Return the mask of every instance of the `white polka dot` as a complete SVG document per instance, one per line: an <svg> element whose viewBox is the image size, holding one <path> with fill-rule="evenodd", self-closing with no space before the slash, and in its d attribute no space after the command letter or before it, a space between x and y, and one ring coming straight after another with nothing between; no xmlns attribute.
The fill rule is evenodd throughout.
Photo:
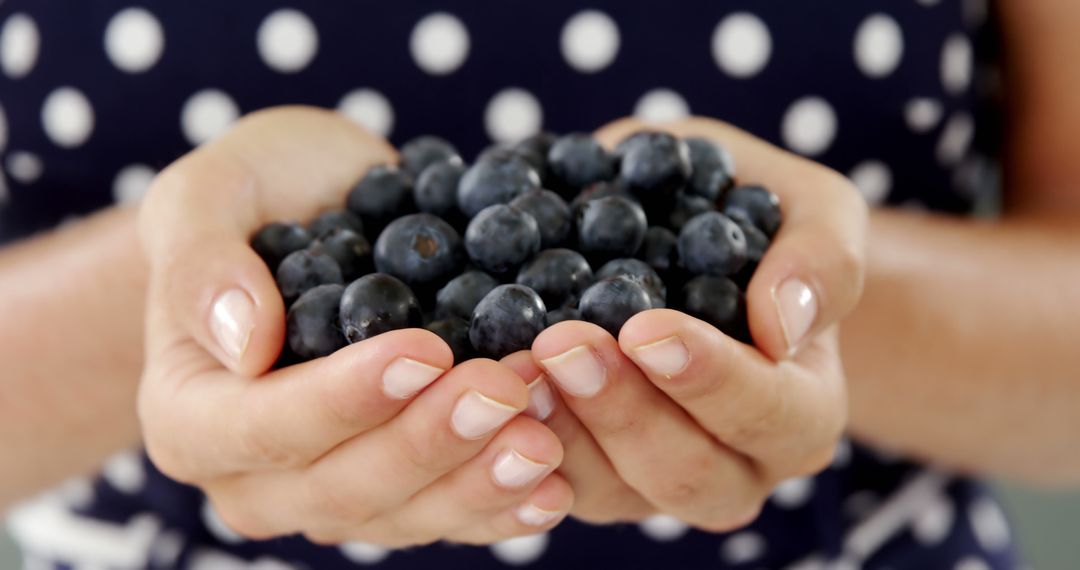
<svg viewBox="0 0 1080 570"><path fill-rule="evenodd" d="M944 127L936 150L937 158L942 164L951 165L958 163L966 154L973 139L975 127L972 117L968 113L960 112L950 117Z"/></svg>
<svg viewBox="0 0 1080 570"><path fill-rule="evenodd" d="M216 89L205 89L194 94L185 102L181 114L181 126L186 139L193 145L197 146L211 140L224 133L239 116L239 110L235 102L224 92Z"/></svg>
<svg viewBox="0 0 1080 570"><path fill-rule="evenodd" d="M156 174L154 168L141 164L132 164L119 171L113 182L113 197L115 202L119 204L136 202L146 193Z"/></svg>
<svg viewBox="0 0 1080 570"><path fill-rule="evenodd" d="M947 92L953 95L958 95L968 88L971 82L973 71L973 53L970 41L962 34L957 33L948 37L943 46L941 54L940 68L941 80Z"/></svg>
<svg viewBox="0 0 1080 570"><path fill-rule="evenodd" d="M861 490L853 493L846 498L843 503L842 508L844 515L853 520L860 521L864 519L872 513L878 507L880 500L878 496L875 492L868 490Z"/></svg>
<svg viewBox="0 0 1080 570"><path fill-rule="evenodd" d="M376 134L385 137L389 135L392 130L394 119L394 112L387 98L376 90L364 88L351 91L344 96L338 105L338 111L350 119Z"/></svg>
<svg viewBox="0 0 1080 570"><path fill-rule="evenodd" d="M84 508L90 505L94 498L94 490L91 481L86 478L78 477L66 481L57 488L56 492L63 503L69 507L77 509Z"/></svg>
<svg viewBox="0 0 1080 570"><path fill-rule="evenodd" d="M563 56L572 67L583 73L594 73L603 69L612 63L619 49L620 37L617 26L609 16L597 10L587 10L578 13L568 20L563 28L560 41Z"/></svg>
<svg viewBox="0 0 1080 570"><path fill-rule="evenodd" d="M32 153L23 151L14 151L7 156L6 165L6 170L12 179L23 184L31 184L39 179L43 172L43 164L40 158L36 155Z"/></svg>
<svg viewBox="0 0 1080 570"><path fill-rule="evenodd" d="M849 178L859 191L868 204L875 205L882 204L887 197L892 185L892 174L890 170L883 162L876 160L869 160L859 164L853 168L849 174Z"/></svg>
<svg viewBox="0 0 1080 570"><path fill-rule="evenodd" d="M735 534L726 539L721 546L721 556L725 562L734 565L744 564L759 558L765 551L765 541L758 533L751 531L744 531Z"/></svg>
<svg viewBox="0 0 1080 570"><path fill-rule="evenodd" d="M461 66L468 55L470 43L467 29L459 19L449 13L439 12L424 17L413 29L410 39L410 49L413 59L422 70L433 75L445 75L453 72Z"/></svg>
<svg viewBox="0 0 1080 570"><path fill-rule="evenodd" d="M200 547L192 553L187 565L190 570L250 570L250 565L243 559L224 552L203 547Z"/></svg>
<svg viewBox="0 0 1080 570"><path fill-rule="evenodd" d="M854 53L856 62L862 72L870 77L875 78L885 77L893 72L899 63L903 52L904 43L901 29L894 19L884 14L873 14L865 19L860 25L856 33L854 43Z"/></svg>
<svg viewBox="0 0 1080 570"><path fill-rule="evenodd" d="M799 477L786 480L776 487L771 497L774 504L782 508L791 509L797 508L805 504L810 498L813 492L814 484L814 480L810 477Z"/></svg>
<svg viewBox="0 0 1080 570"><path fill-rule="evenodd" d="M950 533L954 525L955 517L955 510L951 502L945 497L939 495L932 500L922 511L918 513L912 522L912 532L916 540L922 545L928 547L940 544Z"/></svg>
<svg viewBox="0 0 1080 570"><path fill-rule="evenodd" d="M102 469L102 477L112 486L123 493L132 494L139 492L145 485L146 475L144 467L140 457L136 453L128 451L119 453L107 460Z"/></svg>
<svg viewBox="0 0 1080 570"><path fill-rule="evenodd" d="M515 88L507 88L496 94L489 103L485 111L485 127L490 137L497 142L513 142L539 132L542 124L542 111L539 103L533 95L523 89Z"/></svg>
<svg viewBox="0 0 1080 570"><path fill-rule="evenodd" d="M939 3L941 1L939 0L916 0L918 4L929 7L929 6L933 6Z"/></svg>
<svg viewBox="0 0 1080 570"><path fill-rule="evenodd" d="M6 146L8 138L8 125L4 108L0 105L0 152L2 152Z"/></svg>
<svg viewBox="0 0 1080 570"><path fill-rule="evenodd" d="M112 63L121 70L131 73L145 72L155 65L160 58L164 47L164 34L162 26L155 16L143 8L128 8L121 11L110 20L105 33L105 50Z"/></svg>
<svg viewBox="0 0 1080 570"><path fill-rule="evenodd" d="M749 13L739 12L728 16L717 25L712 37L712 51L714 59L723 71L736 78L748 78L760 72L768 62L772 48L769 30L761 19Z"/></svg>
<svg viewBox="0 0 1080 570"><path fill-rule="evenodd" d="M266 556L256 559L247 570L299 570L299 567L274 557Z"/></svg>
<svg viewBox="0 0 1080 570"><path fill-rule="evenodd" d="M345 558L354 563L370 565L378 563L387 558L391 552L388 549L374 544L354 541L345 543L339 546L339 550Z"/></svg>
<svg viewBox="0 0 1080 570"><path fill-rule="evenodd" d="M62 87L51 92L44 102L42 109L42 121L45 132L54 143L65 148L72 148L80 146L88 139L94 128L94 112L89 101L81 91L71 87Z"/></svg>
<svg viewBox="0 0 1080 570"><path fill-rule="evenodd" d="M676 121L689 115L689 108L682 96L672 90L664 88L658 88L649 91L642 96L635 105L634 114L637 118L643 121L657 123Z"/></svg>
<svg viewBox="0 0 1080 570"><path fill-rule="evenodd" d="M983 560L975 556L968 556L958 561L953 570L990 570L990 566Z"/></svg>
<svg viewBox="0 0 1080 570"><path fill-rule="evenodd" d="M928 98L914 98L905 105L904 112L905 120L910 129L918 133L923 133L932 129L940 122L943 111L942 106L938 101Z"/></svg>
<svg viewBox="0 0 1080 570"><path fill-rule="evenodd" d="M201 512L202 521L205 527L220 541L227 544L237 544L243 542L244 538L229 527L216 511L208 500L204 500Z"/></svg>
<svg viewBox="0 0 1080 570"><path fill-rule="evenodd" d="M158 535L151 544L149 555L151 561L155 567L166 568L175 567L184 545L184 538L178 531L168 530Z"/></svg>
<svg viewBox="0 0 1080 570"><path fill-rule="evenodd" d="M685 523L669 515L655 515L644 520L639 523L639 527L642 533L654 540L661 542L667 542L677 540L686 534L689 530L689 526Z"/></svg>
<svg viewBox="0 0 1080 570"><path fill-rule="evenodd" d="M824 570L826 566L825 562L820 555L814 555L799 561L787 567L786 570Z"/></svg>
<svg viewBox="0 0 1080 570"><path fill-rule="evenodd" d="M976 537L982 547L989 551L1000 551L1009 545L1011 536L1008 522L1000 506L990 499L984 497L977 500L970 505L968 511L968 516Z"/></svg>
<svg viewBox="0 0 1080 570"><path fill-rule="evenodd" d="M827 570L862 570L862 565L856 560L851 559L850 556L842 556L842 557L830 563Z"/></svg>
<svg viewBox="0 0 1080 570"><path fill-rule="evenodd" d="M797 100L786 112L782 120L782 136L786 145L794 151L809 156L819 155L827 149L835 137L837 126L837 121L835 113L830 105L823 98L810 96Z"/></svg>
<svg viewBox="0 0 1080 570"><path fill-rule="evenodd" d="M30 553L22 553L22 563L21 570L55 570L56 566L53 562L45 558L34 555Z"/></svg>
<svg viewBox="0 0 1080 570"><path fill-rule="evenodd" d="M847 467L850 463L852 452L852 447L850 441L846 438L840 440L836 446L833 459L831 463L831 468L841 469Z"/></svg>
<svg viewBox="0 0 1080 570"><path fill-rule="evenodd" d="M0 30L0 66L6 75L14 79L22 78L30 72L37 60L40 46L40 38L37 26L33 19L22 12L10 15Z"/></svg>
<svg viewBox="0 0 1080 570"><path fill-rule="evenodd" d="M492 544L490 548L495 557L503 563L514 566L522 566L533 562L540 558L548 546L549 536L545 533L518 537Z"/></svg>
<svg viewBox="0 0 1080 570"><path fill-rule="evenodd" d="M266 17L260 25L257 34L257 48L262 59L271 68L282 73L296 73L308 66L317 53L318 47L318 33L310 18L298 10L290 9L279 9Z"/></svg>

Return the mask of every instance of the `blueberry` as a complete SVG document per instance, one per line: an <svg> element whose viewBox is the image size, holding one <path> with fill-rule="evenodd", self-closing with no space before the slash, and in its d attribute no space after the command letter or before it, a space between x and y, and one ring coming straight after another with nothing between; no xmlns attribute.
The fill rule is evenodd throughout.
<svg viewBox="0 0 1080 570"><path fill-rule="evenodd" d="M613 277L596 282L583 293L578 307L584 320L600 326L617 338L624 323L637 313L653 308L649 293L639 283L624 277Z"/></svg>
<svg viewBox="0 0 1080 570"><path fill-rule="evenodd" d="M750 221L770 238L774 236L781 223L781 213L779 197L761 186L737 186L729 191L726 195L723 202L723 211L732 216L743 214Z"/></svg>
<svg viewBox="0 0 1080 570"><path fill-rule="evenodd" d="M728 278L709 275L702 275L693 279L686 284L683 290L681 309L688 314L707 322L731 337L746 343L751 343L747 318L745 297L736 284Z"/></svg>
<svg viewBox="0 0 1080 570"><path fill-rule="evenodd" d="M274 273L285 257L294 252L305 248L312 242L312 237L309 232L297 224L276 222L267 224L258 230L251 239L251 246Z"/></svg>
<svg viewBox="0 0 1080 570"><path fill-rule="evenodd" d="M363 225L361 219L355 214L347 210L342 209L327 211L320 215L308 225L308 229L309 233L316 238L320 238L331 231L337 229L349 230L358 234L363 234Z"/></svg>
<svg viewBox="0 0 1080 570"><path fill-rule="evenodd" d="M522 149L535 154L546 159L550 149L558 139L558 136L550 132L542 131L523 139L514 145L515 148Z"/></svg>
<svg viewBox="0 0 1080 570"><path fill-rule="evenodd" d="M393 165L379 165L371 168L350 192L347 199L347 206L349 210L360 216L368 233L369 238L375 236L382 228L396 217L413 211L414 205L412 198L413 179L408 173Z"/></svg>
<svg viewBox="0 0 1080 570"><path fill-rule="evenodd" d="M565 307L563 308L549 311L546 318L547 326L549 327L560 322L574 320L583 320L581 313L578 309L570 307Z"/></svg>
<svg viewBox="0 0 1080 570"><path fill-rule="evenodd" d="M538 294L524 285L508 284L498 286L486 295L477 306L471 319L469 333L472 346L482 355L496 360L515 352L530 348L535 338L546 327L546 307Z"/></svg>
<svg viewBox="0 0 1080 570"><path fill-rule="evenodd" d="M637 257L649 264L654 270L663 275L678 266L678 252L677 245L678 239L677 235L667 228L656 226L651 226L647 230L641 247L637 253Z"/></svg>
<svg viewBox="0 0 1080 570"><path fill-rule="evenodd" d="M676 195L674 204L671 211L668 216L668 227L677 232L691 219L699 214L715 210L713 203L709 200L703 197L679 191Z"/></svg>
<svg viewBox="0 0 1080 570"><path fill-rule="evenodd" d="M425 213L405 215L390 223L379 236L374 248L374 262L377 271L397 277L412 287L422 289L432 286L441 286L461 269L465 260L460 235L448 223L436 216Z"/></svg>
<svg viewBox="0 0 1080 570"><path fill-rule="evenodd" d="M401 167L414 177L419 176L427 167L440 162L447 162L461 164L462 160L455 147L447 141L439 137L431 135L423 135L415 138L405 143L400 149Z"/></svg>
<svg viewBox="0 0 1080 570"><path fill-rule="evenodd" d="M460 318L452 317L431 322L425 328L439 336L452 350L455 363L460 363L474 357L475 353L469 337L469 321Z"/></svg>
<svg viewBox="0 0 1080 570"><path fill-rule="evenodd" d="M528 214L512 206L501 204L486 207L470 221L465 234L465 247L471 260L482 269L497 275L513 271L539 250L541 243L541 235L536 220Z"/></svg>
<svg viewBox="0 0 1080 570"><path fill-rule="evenodd" d="M602 266L596 274L596 279L601 280L614 277L624 277L641 285L649 295L652 304L650 308L662 308L666 306L666 285L654 269L642 260L627 258L619 258L611 261Z"/></svg>
<svg viewBox="0 0 1080 570"><path fill-rule="evenodd" d="M530 287L540 295L547 307L555 308L576 302L581 293L593 281L593 273L589 264L581 254L568 249L548 249L538 254L521 269L516 278L518 284Z"/></svg>
<svg viewBox="0 0 1080 570"><path fill-rule="evenodd" d="M633 200L619 196L609 196L588 201L582 207L577 218L578 236L578 244L580 251L591 259L606 261L615 258L632 256L638 249L643 241L647 226L646 216L641 206Z"/></svg>
<svg viewBox="0 0 1080 570"><path fill-rule="evenodd" d="M715 203L724 192L731 188L734 183L734 161L726 149L705 138L686 138L685 142L688 148L692 169L692 174L686 189Z"/></svg>
<svg viewBox="0 0 1080 570"><path fill-rule="evenodd" d="M328 255L336 261L340 269L344 282L350 282L370 272L372 268L372 257L371 246L364 236L350 229L334 228L323 234L321 238L314 242L310 247Z"/></svg>
<svg viewBox="0 0 1080 570"><path fill-rule="evenodd" d="M436 318L443 319L451 317L470 319L477 304L493 289L500 283L489 275L480 271L468 271L452 279L436 293Z"/></svg>
<svg viewBox="0 0 1080 570"><path fill-rule="evenodd" d="M591 135L584 133L571 133L559 138L549 149L547 158L555 186L565 194L570 194L595 182L611 180L615 174L615 162L609 154Z"/></svg>
<svg viewBox="0 0 1080 570"><path fill-rule="evenodd" d="M305 292L289 309L287 315L287 335L289 349L303 361L330 355L347 344L339 323L339 311L340 301L344 291L344 286L340 284L327 284L317 286Z"/></svg>
<svg viewBox="0 0 1080 570"><path fill-rule="evenodd" d="M620 196L633 199L631 195L622 188L621 188L618 180L609 182L605 181L593 184L582 190L570 203L571 214L573 219L577 219L582 209L587 202L601 198L612 196Z"/></svg>
<svg viewBox="0 0 1080 570"><path fill-rule="evenodd" d="M418 300L409 287L395 277L382 273L374 273L365 276L351 283L344 291L340 305L340 322L348 343L355 343L389 331L420 326L422 322L422 314Z"/></svg>
<svg viewBox="0 0 1080 570"><path fill-rule="evenodd" d="M545 158L546 154L541 154L529 146L499 144L487 147L477 157L477 161L488 159L520 160L526 163L537 173L542 184L551 176Z"/></svg>
<svg viewBox="0 0 1080 570"><path fill-rule="evenodd" d="M709 274L721 276L729 276L735 274L745 265L747 258L747 244L745 236L737 224L726 216L718 212L708 212L699 215L689 221L683 228L679 236L678 247L680 261L685 268L695 274Z"/></svg>
<svg viewBox="0 0 1080 570"><path fill-rule="evenodd" d="M541 236L541 247L546 248L557 247L565 241L569 233L571 225L570 208L558 194L548 190L537 189L524 193L511 201L510 205L532 216L537 222Z"/></svg>
<svg viewBox="0 0 1080 570"><path fill-rule="evenodd" d="M456 215L460 215L457 204L457 187L466 168L460 163L454 162L438 162L425 169L416 180L414 191L414 199L417 206L420 211L436 215L448 219Z"/></svg>
<svg viewBox="0 0 1080 570"><path fill-rule="evenodd" d="M747 263L732 278L740 288L745 290L770 244L770 239L760 230L745 218L736 216L732 218L744 233L747 245Z"/></svg>
<svg viewBox="0 0 1080 570"><path fill-rule="evenodd" d="M667 133L647 132L636 135L625 143L621 160L621 177L625 180L629 190L645 203L654 204L668 204L675 192L686 184L691 174L691 167L688 147L683 141Z"/></svg>
<svg viewBox="0 0 1080 570"><path fill-rule="evenodd" d="M320 251L306 249L290 253L279 265L276 274L277 285L288 306L306 291L319 285L328 284L343 284L343 278L340 267L332 257Z"/></svg>
<svg viewBox="0 0 1080 570"><path fill-rule="evenodd" d="M459 208L470 218L475 216L483 209L494 204L506 204L514 198L528 191L540 187L540 181L537 171L525 161L514 156L500 154L479 159L464 173L459 183L457 198Z"/></svg>

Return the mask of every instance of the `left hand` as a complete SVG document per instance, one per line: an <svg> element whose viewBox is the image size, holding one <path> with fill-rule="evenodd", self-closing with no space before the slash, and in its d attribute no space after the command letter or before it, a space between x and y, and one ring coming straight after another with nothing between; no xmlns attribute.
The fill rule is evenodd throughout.
<svg viewBox="0 0 1080 570"><path fill-rule="evenodd" d="M747 296L750 326L756 347L737 342L706 323L674 310L656 309L635 316L624 325L617 340L595 324L567 321L544 331L533 344L531 359L523 351L504 360L529 382L544 373L551 384L554 409L544 420L564 443L565 457L561 471L576 492L573 515L590 522L636 521L658 512L671 515L703 530L720 532L746 525L755 518L774 487L784 479L815 473L829 464L846 422L846 389L838 347L837 322L854 308L862 291L867 208L848 180L830 169L784 151L728 125L710 119L694 118L659 126L626 119L607 125L596 135L608 148L636 130L661 128L679 136L701 136L715 140L734 154L740 182L761 183L780 196L784 222L750 283ZM534 384L534 398L543 389Z"/></svg>

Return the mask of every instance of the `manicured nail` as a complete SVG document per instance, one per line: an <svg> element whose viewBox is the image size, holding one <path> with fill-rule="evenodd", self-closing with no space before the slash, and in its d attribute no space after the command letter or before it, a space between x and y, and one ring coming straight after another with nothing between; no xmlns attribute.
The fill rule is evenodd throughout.
<svg viewBox="0 0 1080 570"><path fill-rule="evenodd" d="M459 398L452 413L451 422L453 430L461 437L467 439L479 439L508 421L519 413L518 409L487 397L474 390L466 393Z"/></svg>
<svg viewBox="0 0 1080 570"><path fill-rule="evenodd" d="M517 509L516 513L517 517L522 523L532 526L543 526L554 520L561 515L561 511L549 511L535 506L531 504L525 504Z"/></svg>
<svg viewBox="0 0 1080 570"><path fill-rule="evenodd" d="M525 414L539 421L544 421L549 417L555 405L554 396L544 374L542 374L526 386L529 392L529 402L525 410Z"/></svg>
<svg viewBox="0 0 1080 570"><path fill-rule="evenodd" d="M382 378L382 385L384 393L388 396L395 399L405 399L413 396L443 374L445 370L405 357L399 357L388 365L384 371Z"/></svg>
<svg viewBox="0 0 1080 570"><path fill-rule="evenodd" d="M788 348L789 356L797 351L813 324L817 314L817 301L813 290L802 281L797 278L790 278L773 290L773 297Z"/></svg>
<svg viewBox="0 0 1080 570"><path fill-rule="evenodd" d="M212 333L225 355L232 360L233 365L239 363L247 348L254 326L255 308L252 300L247 293L239 289L231 289L218 296L212 304L210 326Z"/></svg>
<svg viewBox="0 0 1080 570"><path fill-rule="evenodd" d="M540 362L565 391L577 397L590 397L596 394L603 388L606 378L606 370L603 364L590 347L582 345L565 352L559 355Z"/></svg>
<svg viewBox="0 0 1080 570"><path fill-rule="evenodd" d="M634 351L637 360L652 373L664 376L669 378L685 369L690 362L690 355L683 341L677 336L671 336L664 339L645 345L637 347Z"/></svg>
<svg viewBox="0 0 1080 570"><path fill-rule="evenodd" d="M492 471L493 477L498 484L504 487L511 488L522 487L530 483L548 471L549 465L533 461L520 454L515 450L511 449L502 452L497 456L493 464Z"/></svg>

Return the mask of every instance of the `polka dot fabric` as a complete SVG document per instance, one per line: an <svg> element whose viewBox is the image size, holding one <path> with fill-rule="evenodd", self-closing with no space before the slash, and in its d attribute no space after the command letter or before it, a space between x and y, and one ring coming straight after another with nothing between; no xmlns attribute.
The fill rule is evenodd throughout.
<svg viewBox="0 0 1080 570"><path fill-rule="evenodd" d="M968 213L981 199L989 163L982 87L976 63L988 50L975 28L989 18L985 3L974 0L835 0L826 7L814 2L694 1L672 5L597 0L584 6L570 0L374 3L339 0L300 3L237 1L3 0L0 11L0 240L13 240L108 205L138 201L160 169L195 146L215 139L243 113L282 103L304 103L330 108L398 144L421 133L441 134L471 157L487 144L521 138L542 129L561 131L587 130L624 115L662 121L695 114L721 118L849 175L868 202ZM321 548L296 537L249 543L230 530L198 490L166 479L141 453L129 452L110 457L97 479L72 481L11 513L9 524L33 568L447 568L869 568L1011 569L1017 566L1008 519L983 486L844 441L823 474L782 482L755 523L728 534L705 534L663 514L636 524L596 527L569 521L550 532L477 548L442 544L396 552L362 541Z"/></svg>

